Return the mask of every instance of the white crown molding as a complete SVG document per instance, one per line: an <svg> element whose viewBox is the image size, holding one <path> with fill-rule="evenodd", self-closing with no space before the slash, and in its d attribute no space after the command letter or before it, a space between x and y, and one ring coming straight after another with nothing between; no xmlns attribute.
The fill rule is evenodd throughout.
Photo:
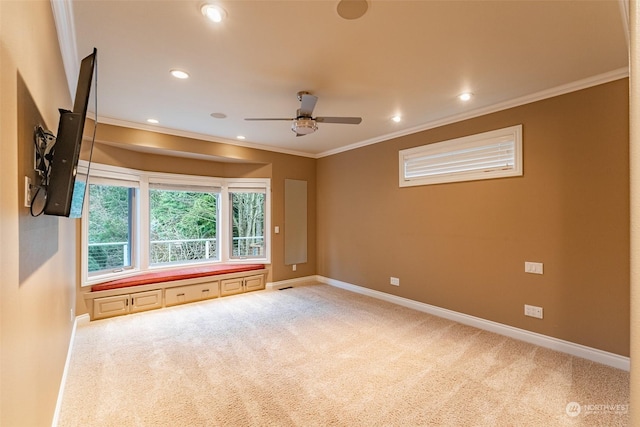
<svg viewBox="0 0 640 427"><path fill-rule="evenodd" d="M76 36L74 22L73 8L71 0L50 0L51 5L58 37L58 42L60 49L67 79L70 96L73 101L76 90L78 76L80 67L77 52Z"/></svg>
<svg viewBox="0 0 640 427"><path fill-rule="evenodd" d="M450 116L396 132L384 135L335 149L319 153L315 158L320 158L344 152L396 138L447 125L485 115L531 103L591 87L628 77L629 75L629 67L624 67L612 71L580 80L535 93L460 114Z"/></svg>
<svg viewBox="0 0 640 427"><path fill-rule="evenodd" d="M272 146L244 143L238 141L191 132L153 126L147 126L143 124L106 117L98 117L98 122L124 127L220 143L316 159L348 151L400 137L450 124L557 96L621 79L629 76L629 67L625 67L528 95L485 107L435 120L421 125L369 139L345 146L315 154L301 151L284 149ZM77 78L80 66L78 57L72 5L72 0L50 0L52 7L62 57L71 97L73 99L76 90ZM618 0L626 39L629 45L629 0Z"/></svg>
<svg viewBox="0 0 640 427"><path fill-rule="evenodd" d="M99 123L146 131L188 138L220 143L248 148L303 157L317 158L314 154L299 151L252 143L239 141L192 132L179 130L157 126L149 125L112 118L99 116L97 122Z"/></svg>
<svg viewBox="0 0 640 427"><path fill-rule="evenodd" d="M624 33L628 50L630 47L630 30L629 26L630 20L629 0L618 0L620 10Z"/></svg>
<svg viewBox="0 0 640 427"><path fill-rule="evenodd" d="M124 127L161 133L251 148L317 159L328 156L383 142L392 139L451 124L508 109L547 99L629 77L629 67L623 67L615 70L517 98L455 115L450 116L396 132L387 134L317 154L292 150L282 149L275 147L255 144L245 143L207 135L154 126L148 126L143 124L105 117L99 117L98 122Z"/></svg>
<svg viewBox="0 0 640 427"><path fill-rule="evenodd" d="M326 284L356 293L364 295L451 320L456 322L488 331L546 348L589 360L626 371L630 371L630 358L578 344L499 323L461 313L424 303L370 289L322 276L315 276L318 282ZM293 281L289 281L289 285L293 285ZM309 278L303 278L306 282Z"/></svg>

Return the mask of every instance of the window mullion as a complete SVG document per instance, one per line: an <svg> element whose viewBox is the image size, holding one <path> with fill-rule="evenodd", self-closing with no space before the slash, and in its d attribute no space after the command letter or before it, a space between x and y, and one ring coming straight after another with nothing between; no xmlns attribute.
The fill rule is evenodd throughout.
<svg viewBox="0 0 640 427"><path fill-rule="evenodd" d="M229 191L227 186L224 186L221 191L220 196L220 202L221 226L219 227L220 237L220 250L221 252L220 257L222 262L228 262L230 258L231 238L232 234L231 213L232 206L231 204Z"/></svg>
<svg viewBox="0 0 640 427"><path fill-rule="evenodd" d="M138 214L136 218L134 238L138 237L135 244L137 256L138 265L141 270L147 270L150 265L149 253L150 249L150 221L149 198L149 181L147 176L141 177L139 196L138 199Z"/></svg>

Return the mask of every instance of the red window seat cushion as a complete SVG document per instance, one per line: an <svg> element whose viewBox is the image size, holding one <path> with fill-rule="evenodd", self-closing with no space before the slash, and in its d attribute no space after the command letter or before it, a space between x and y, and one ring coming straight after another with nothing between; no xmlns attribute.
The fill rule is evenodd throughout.
<svg viewBox="0 0 640 427"><path fill-rule="evenodd" d="M164 282L217 275L231 273L259 270L265 268L265 264L218 264L204 266L186 267L177 269L160 271L155 271L93 285L90 291L100 291Z"/></svg>

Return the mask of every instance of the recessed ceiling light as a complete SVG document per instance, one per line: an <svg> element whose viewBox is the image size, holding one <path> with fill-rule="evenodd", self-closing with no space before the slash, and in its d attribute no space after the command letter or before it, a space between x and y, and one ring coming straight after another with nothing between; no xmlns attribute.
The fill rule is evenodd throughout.
<svg viewBox="0 0 640 427"><path fill-rule="evenodd" d="M150 118L146 120L148 121L146 122L153 124L157 124L160 122L156 119Z"/></svg>
<svg viewBox="0 0 640 427"><path fill-rule="evenodd" d="M245 140L246 138L246 137L242 135L238 135L236 138L239 140Z"/></svg>
<svg viewBox="0 0 640 427"><path fill-rule="evenodd" d="M391 120L397 123L401 121L402 119L400 115L396 115L392 117Z"/></svg>
<svg viewBox="0 0 640 427"><path fill-rule="evenodd" d="M216 23L221 22L227 15L225 10L221 7L217 5L209 4L204 4L201 9L202 14L210 20Z"/></svg>
<svg viewBox="0 0 640 427"><path fill-rule="evenodd" d="M189 74L186 72L181 70L175 69L171 69L173 70L170 70L171 75L179 79L185 79L189 78Z"/></svg>
<svg viewBox="0 0 640 427"><path fill-rule="evenodd" d="M470 100L473 96L473 94L468 92L467 92L460 94L458 97L460 100L465 102Z"/></svg>
<svg viewBox="0 0 640 427"><path fill-rule="evenodd" d="M211 113L212 118L223 119L227 117L226 114L218 112L213 112L215 113Z"/></svg>

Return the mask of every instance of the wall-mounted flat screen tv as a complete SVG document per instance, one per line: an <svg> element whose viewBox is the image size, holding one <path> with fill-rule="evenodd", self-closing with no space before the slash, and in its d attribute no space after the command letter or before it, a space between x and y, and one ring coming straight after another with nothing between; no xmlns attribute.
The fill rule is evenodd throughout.
<svg viewBox="0 0 640 427"><path fill-rule="evenodd" d="M76 181L77 167L81 149L85 122L98 50L94 48L93 52L82 60L78 80L73 111L60 109L60 116L56 140L53 147L50 172L46 194L46 204L44 210L44 214L68 217L80 217L86 186L85 182Z"/></svg>

